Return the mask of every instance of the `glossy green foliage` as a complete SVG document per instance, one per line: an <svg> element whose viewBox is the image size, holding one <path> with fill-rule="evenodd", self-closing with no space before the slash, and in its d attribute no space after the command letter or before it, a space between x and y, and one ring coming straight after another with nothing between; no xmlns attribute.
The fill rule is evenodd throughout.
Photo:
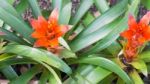
<svg viewBox="0 0 150 84"><path fill-rule="evenodd" d="M34 77L38 77L38 83L41 84L104 84L144 84L142 77L138 74L141 73L145 76L147 76L149 72L150 53L147 49L149 49L149 45L144 44L143 50L134 61L130 62L128 66L121 57L123 56L122 49L122 39L119 34L128 28L128 15L131 14L137 18L139 18L138 14L139 12L139 5L144 6L149 10L149 0L117 0L116 4L110 6L111 3L110 0L80 0L79 4L72 3L72 0L50 0L49 9L47 10L42 9L39 3L40 0L20 0L20 3L14 7L13 4L16 0L0 0L0 32L3 32L4 34L0 36L1 37L0 42L0 71L10 82L10 84L28 84ZM31 33L34 31L31 26L29 20L24 20L23 16L30 8L32 18L36 19L40 16L45 16L46 20L51 13L50 11L58 7L59 13L59 24L64 25L69 25L69 29L66 34L58 39L60 46L57 53L55 53L50 50L46 50L45 48L37 47L33 45L36 39L31 38ZM29 66L25 72L19 75L13 66L24 64ZM129 67L133 69L130 71L125 70ZM90 8L94 6L94 11ZM73 10L75 5L76 5L75 10ZM4 43L7 42L7 44Z"/></svg>

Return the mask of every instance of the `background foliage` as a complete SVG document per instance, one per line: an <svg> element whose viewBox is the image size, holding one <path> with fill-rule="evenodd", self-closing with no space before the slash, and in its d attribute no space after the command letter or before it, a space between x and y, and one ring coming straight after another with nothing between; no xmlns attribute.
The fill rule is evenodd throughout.
<svg viewBox="0 0 150 84"><path fill-rule="evenodd" d="M138 59L132 63L132 69L128 68L120 59L119 53L120 53L122 49L120 34L123 31L128 28L127 22L129 13L133 15L137 18L141 18L141 6L149 9L150 4L149 0L116 0L115 4L110 3L111 0L81 0L79 4L77 4L77 8L73 12L72 2L69 0L53 0L48 2L49 10L43 10L41 9L37 0L20 0L20 3L14 7L13 4L15 0L0 0L0 30L6 34L1 36L1 40L0 47L1 51L0 60L0 70L3 75L10 81L10 84L28 84L33 77L37 77L37 80L39 80L39 84L94 84L113 84L111 83L120 84L144 84L144 79L147 79L150 67L149 64L150 60L149 43L145 47L143 52L140 54ZM63 37L59 39L60 44L66 48L60 53L59 57L54 54L41 48L34 48L33 45L36 39L31 38L31 34L33 31L29 22L25 17L24 12L28 9L32 13L31 17L36 18L42 14L46 19L54 8L59 8L59 24L65 24L72 25L71 30L66 33ZM28 65L27 70L23 73L19 74L14 67L18 65ZM92 12L89 9L94 5L97 11Z"/></svg>

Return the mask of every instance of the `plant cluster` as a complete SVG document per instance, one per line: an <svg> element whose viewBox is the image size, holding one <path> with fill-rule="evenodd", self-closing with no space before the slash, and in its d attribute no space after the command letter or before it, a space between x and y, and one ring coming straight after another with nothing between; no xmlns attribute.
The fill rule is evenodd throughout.
<svg viewBox="0 0 150 84"><path fill-rule="evenodd" d="M150 0L82 0L77 4L77 8L72 7L72 0L46 0L50 3L45 3L44 7L48 7L48 9L44 10L40 8L38 0L20 0L19 4L13 6L14 0L0 0L0 54L0 71L5 78L5 79L9 80L9 84L28 84L32 80L37 80L39 84L140 84L149 83L145 81L149 81L148 77L150 70L150 47L149 43L150 39L150 11L147 11L150 7ZM16 69L16 65L27 65L26 70L20 74ZM27 10L33 14L28 18L26 19L22 17ZM143 8L141 11L141 7L145 8L146 12L143 15ZM91 11L91 7L94 7L94 11Z"/></svg>

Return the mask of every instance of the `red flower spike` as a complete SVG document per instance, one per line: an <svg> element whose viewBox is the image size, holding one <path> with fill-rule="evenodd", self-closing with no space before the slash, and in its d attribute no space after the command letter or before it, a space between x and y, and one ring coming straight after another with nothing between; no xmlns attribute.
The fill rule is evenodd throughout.
<svg viewBox="0 0 150 84"><path fill-rule="evenodd" d="M36 39L36 42L34 43L34 47L44 47L48 49L51 48L55 48L59 46L58 38L65 34L68 31L69 27L68 25L60 25L58 22L58 18L59 14L58 13L58 9L54 9L49 17L48 22L43 16L39 16L37 20L33 19L30 20L30 23L34 30L34 31L31 36Z"/></svg>
<svg viewBox="0 0 150 84"><path fill-rule="evenodd" d="M129 27L128 30L125 31L121 33L121 36L125 38L126 40L127 38L127 44L125 45L124 54L125 52L125 57L127 60L127 61L131 60L130 61L137 56L138 52L138 48L142 46L145 42L150 41L150 28L149 24L150 20L150 12L146 13L148 14L145 14L139 22L136 22L135 18L131 15L129 15L128 26Z"/></svg>

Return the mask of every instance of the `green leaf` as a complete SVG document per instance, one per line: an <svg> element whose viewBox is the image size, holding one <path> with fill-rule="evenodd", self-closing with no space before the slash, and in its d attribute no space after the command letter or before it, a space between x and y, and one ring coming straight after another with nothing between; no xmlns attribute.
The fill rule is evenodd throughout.
<svg viewBox="0 0 150 84"><path fill-rule="evenodd" d="M69 77L68 79L63 82L63 84L77 84L77 83L73 78Z"/></svg>
<svg viewBox="0 0 150 84"><path fill-rule="evenodd" d="M0 27L2 27L4 23L0 18Z"/></svg>
<svg viewBox="0 0 150 84"><path fill-rule="evenodd" d="M80 38L75 38L75 41L73 38L73 40L70 44L70 46L72 50L72 51L76 52L82 49L87 47L92 44L98 41L108 35L115 27L113 26L117 26L116 25L120 20L120 18L116 20L109 24L104 26L98 30L92 33L91 33L84 37Z"/></svg>
<svg viewBox="0 0 150 84"><path fill-rule="evenodd" d="M15 1L16 0L6 0L9 4L13 4ZM4 1L5 0L3 0L3 1Z"/></svg>
<svg viewBox="0 0 150 84"><path fill-rule="evenodd" d="M62 0L52 0L52 7L54 8L58 8L60 12L62 5Z"/></svg>
<svg viewBox="0 0 150 84"><path fill-rule="evenodd" d="M40 78L39 83L40 84L46 84L48 79L49 77L50 79L50 75L48 74L50 74L45 68Z"/></svg>
<svg viewBox="0 0 150 84"><path fill-rule="evenodd" d="M28 7L28 1L26 0L20 0L20 2L15 8L17 12L21 15Z"/></svg>
<svg viewBox="0 0 150 84"><path fill-rule="evenodd" d="M138 57L140 58L138 59L141 59L145 61L146 62L150 62L150 51L146 51L142 52L141 55L140 53Z"/></svg>
<svg viewBox="0 0 150 84"><path fill-rule="evenodd" d="M8 3L8 2L4 0L0 0L0 7L4 9L6 11L12 14L12 15L21 19L21 15L20 17L17 12L13 7L13 6Z"/></svg>
<svg viewBox="0 0 150 84"><path fill-rule="evenodd" d="M94 0L94 2L99 11L102 13L106 12L109 8L109 6L106 0Z"/></svg>
<svg viewBox="0 0 150 84"><path fill-rule="evenodd" d="M24 73L15 80L13 80L9 83L12 84L20 84L18 83L24 84L28 84L29 82L34 76L35 75L40 72L41 72L41 69L42 67L38 65L36 65L30 69L26 72Z"/></svg>
<svg viewBox="0 0 150 84"><path fill-rule="evenodd" d="M142 3L149 11L150 7L150 0L141 0Z"/></svg>
<svg viewBox="0 0 150 84"><path fill-rule="evenodd" d="M87 58L83 58L79 59L73 63L81 63L90 64L97 65L103 68L113 72L117 74L119 76L128 84L132 84L132 82L128 76L118 65L111 61L107 59L100 57L85 57Z"/></svg>
<svg viewBox="0 0 150 84"><path fill-rule="evenodd" d="M74 33L77 35L89 24L96 18L89 12L87 12L85 16L83 18L82 23L81 23L76 27L75 25L74 27L73 30L74 28Z"/></svg>
<svg viewBox="0 0 150 84"><path fill-rule="evenodd" d="M50 81L49 79L50 84L62 84L62 83L56 72L49 66L46 64L41 62L41 64L45 66L50 72L49 76L50 74Z"/></svg>
<svg viewBox="0 0 150 84"><path fill-rule="evenodd" d="M64 49L60 52L60 56L61 56L66 59L69 58L77 58L77 57L75 53L69 50L65 49Z"/></svg>
<svg viewBox="0 0 150 84"><path fill-rule="evenodd" d="M120 51L122 48L120 44L116 41L114 42L109 46L108 45L107 49L113 56L117 56Z"/></svg>
<svg viewBox="0 0 150 84"><path fill-rule="evenodd" d="M95 17L90 13L92 12L87 12L82 21L84 25L84 26L88 26L93 20L94 22Z"/></svg>
<svg viewBox="0 0 150 84"><path fill-rule="evenodd" d="M91 6L93 4L93 0L82 0L78 9L75 15L75 17L74 15L71 19L71 22L69 23L73 24L77 24L85 14Z"/></svg>
<svg viewBox="0 0 150 84"><path fill-rule="evenodd" d="M5 66L7 67L0 68L0 72L2 72L5 77L9 80L13 80L17 78L18 76L16 72L15 72L11 66Z"/></svg>
<svg viewBox="0 0 150 84"><path fill-rule="evenodd" d="M76 30L74 32L78 35L84 28L84 27L81 23L77 28L76 26Z"/></svg>
<svg viewBox="0 0 150 84"><path fill-rule="evenodd" d="M145 64L147 65L148 73L150 72L150 63Z"/></svg>
<svg viewBox="0 0 150 84"><path fill-rule="evenodd" d="M98 67L96 68L90 72L86 74L88 75L84 78L86 79L92 83L92 84L96 84L102 80L106 77L111 74L111 72L107 70L100 67Z"/></svg>
<svg viewBox="0 0 150 84"><path fill-rule="evenodd" d="M11 27L5 24L4 27L5 28L0 28L0 31L4 32L5 34L0 36L1 37L6 40L14 42L21 44L27 45L31 45L25 41L14 33L7 30L6 31L7 27Z"/></svg>
<svg viewBox="0 0 150 84"><path fill-rule="evenodd" d="M133 71L129 73L129 74L132 79L134 83L135 84L144 84L144 83L136 70L133 70Z"/></svg>
<svg viewBox="0 0 150 84"><path fill-rule="evenodd" d="M63 84L77 84L77 82L78 78L80 81L86 81L87 82L86 78L85 80L84 77L88 75L88 73L89 73L94 70L95 66L91 65L87 65L83 64L85 65L81 64L80 64L77 69L75 73L76 73L76 74L70 77L66 80L65 80Z"/></svg>
<svg viewBox="0 0 150 84"><path fill-rule="evenodd" d="M78 35L76 39L79 38L84 37L90 34L91 33L95 32L96 31L105 25L115 20L116 19L125 12L127 5L128 0L122 0L122 1L110 9L106 12L104 13L95 20L83 31Z"/></svg>
<svg viewBox="0 0 150 84"><path fill-rule="evenodd" d="M55 55L51 53L50 52L45 50L40 50L42 51L50 58L47 60L52 61L51 59L53 59L53 61L57 62L57 66L58 65L57 67L56 66L53 66L56 67L56 69L58 66L58 69L59 69L63 72L64 72L68 75L72 74L72 71L70 67L62 60ZM52 64L49 62L46 63L49 64L54 65L52 62Z"/></svg>
<svg viewBox="0 0 150 84"><path fill-rule="evenodd" d="M19 55L26 58L29 58L39 63L45 63L51 66L55 67L60 70L68 74L71 74L72 72L69 66L63 61L53 54L49 52L44 50L40 50L36 48L28 47L30 46L18 45L7 45L9 46L6 46L3 48L3 52L6 53L11 53Z"/></svg>
<svg viewBox="0 0 150 84"><path fill-rule="evenodd" d="M0 15L0 17L3 21L9 25L16 31L18 32L16 33L18 33L28 40L28 41L33 42L34 41L30 36L32 32L32 29L24 22L11 14L6 11L2 8L0 6L0 12L1 10Z"/></svg>
<svg viewBox="0 0 150 84"><path fill-rule="evenodd" d="M118 84L125 84L125 82L120 78L118 78L117 83Z"/></svg>
<svg viewBox="0 0 150 84"><path fill-rule="evenodd" d="M78 84L93 84L91 82L86 79L81 75L80 75L78 72L74 78L77 83Z"/></svg>
<svg viewBox="0 0 150 84"><path fill-rule="evenodd" d="M14 55L8 54L4 53L6 54L1 54L0 57L0 61L3 61L8 59L14 57Z"/></svg>
<svg viewBox="0 0 150 84"><path fill-rule="evenodd" d="M97 84L111 84L113 81L114 80L118 77L114 74L112 74L108 76Z"/></svg>
<svg viewBox="0 0 150 84"><path fill-rule="evenodd" d="M49 18L50 14L51 11L49 10L50 11L45 10L41 10L42 12L43 17L48 18Z"/></svg>
<svg viewBox="0 0 150 84"><path fill-rule="evenodd" d="M62 7L63 7L67 4L71 2L71 0L62 0Z"/></svg>
<svg viewBox="0 0 150 84"><path fill-rule="evenodd" d="M89 81L82 76L82 75L77 72L76 71L76 75L73 77L71 77L64 82L63 84L93 84L89 82L91 81Z"/></svg>
<svg viewBox="0 0 150 84"><path fill-rule="evenodd" d="M110 34L103 39L101 40L95 45L85 52L86 56L87 55L98 52L106 48L112 44L120 35L120 33L128 27L127 24L127 18L129 13L135 14L136 9L137 9L140 2L140 0L134 0L129 8L129 9L126 13L126 14L122 20L117 24L115 24L117 25L113 27L116 28L112 31L111 32Z"/></svg>
<svg viewBox="0 0 150 84"><path fill-rule="evenodd" d="M70 46L74 52L78 51L90 45L106 36L111 30L113 28L108 27L110 28L104 28L112 25L105 25L111 22L121 15L125 10L125 8L127 5L127 0L124 0L122 1L118 4L112 8L107 11L107 12L103 14L94 21L84 30L75 38L73 40L70 44ZM111 17L109 16L114 15Z"/></svg>
<svg viewBox="0 0 150 84"><path fill-rule="evenodd" d="M61 37L58 39L60 44L63 45L66 49L71 50L71 49L65 40Z"/></svg>
<svg viewBox="0 0 150 84"><path fill-rule="evenodd" d="M63 49L60 53L60 55L64 58L77 58L77 57L74 52L72 52L69 46L65 40L61 37L58 39L60 44L64 46L63 47L67 48L65 49Z"/></svg>
<svg viewBox="0 0 150 84"><path fill-rule="evenodd" d="M81 74L83 76L87 76L88 74L89 73L95 69L95 66L91 65L84 64L80 64L78 67L77 72Z"/></svg>
<svg viewBox="0 0 150 84"><path fill-rule="evenodd" d="M76 29L77 22L78 24L81 19L86 13L93 3L93 0L81 0L79 7L77 10L77 11L74 16L71 17L70 24L74 25L74 26L70 31L65 34L65 38L68 38Z"/></svg>
<svg viewBox="0 0 150 84"><path fill-rule="evenodd" d="M119 36L119 32L123 31L126 27L127 29L127 21L123 21L122 19L122 21L118 23L118 24L114 26L115 29L110 32L110 34L98 42L97 43L97 44L90 48L90 49L83 53L83 55L87 55L98 52L106 48L112 44Z"/></svg>
<svg viewBox="0 0 150 84"><path fill-rule="evenodd" d="M18 59L14 58L16 59L12 58L14 59L8 59L4 61L0 61L0 68L2 68L10 65L23 64L38 64L32 60L28 59L16 58Z"/></svg>
<svg viewBox="0 0 150 84"><path fill-rule="evenodd" d="M66 4L64 8L60 11L59 19L59 23L62 24L68 24L70 20L71 14L72 3L71 2L67 4Z"/></svg>
<svg viewBox="0 0 150 84"><path fill-rule="evenodd" d="M136 61L132 61L131 64L133 67L143 73L143 76L144 74L147 78L148 73L146 63L142 60L134 60Z"/></svg>
<svg viewBox="0 0 150 84"><path fill-rule="evenodd" d="M38 4L37 1L38 0L28 0L28 2L31 8L33 13L35 16L36 17L41 16L42 15Z"/></svg>
<svg viewBox="0 0 150 84"><path fill-rule="evenodd" d="M102 80L110 74L111 74L111 72L107 70L100 67L96 67L92 65L83 65L79 66L77 70L75 72L76 74L71 77L70 77L66 80L64 84L75 84L73 83L77 84L77 83L80 84L96 84L100 81ZM76 83L75 82L76 80Z"/></svg>

